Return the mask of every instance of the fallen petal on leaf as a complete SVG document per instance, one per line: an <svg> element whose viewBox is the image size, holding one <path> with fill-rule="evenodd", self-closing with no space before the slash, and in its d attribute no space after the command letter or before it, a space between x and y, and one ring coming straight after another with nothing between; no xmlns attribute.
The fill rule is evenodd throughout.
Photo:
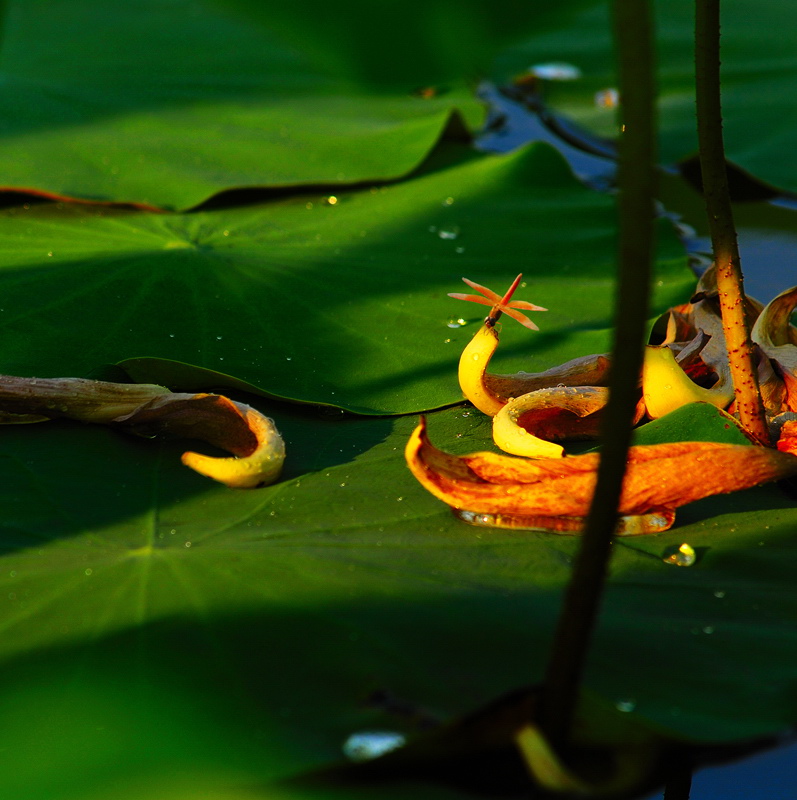
<svg viewBox="0 0 797 800"><path fill-rule="evenodd" d="M551 791L572 793L578 795L590 795L590 786L573 774L559 758L540 730L535 724L527 723L515 735L515 742L520 751L532 777L542 788Z"/></svg>
<svg viewBox="0 0 797 800"><path fill-rule="evenodd" d="M134 435L149 437L163 435L201 440L234 454L233 458L219 458L188 452L182 456L183 463L198 472L235 488L249 488L274 482L279 476L285 455L284 444L272 421L247 405L236 403L220 395L172 393L164 387L153 385L121 384L72 378L56 379L21 378L0 375L0 422L5 424L63 418L109 425Z"/></svg>
<svg viewBox="0 0 797 800"><path fill-rule="evenodd" d="M285 448L284 443L272 420L264 416L254 409L243 404L235 403L236 408L244 417L249 429L256 438L256 448L249 453L235 458L214 458L192 452L185 452L182 457L182 462L199 473L216 480L232 488L253 488L273 483L279 478L285 457Z"/></svg>
<svg viewBox="0 0 797 800"><path fill-rule="evenodd" d="M505 398L515 398L536 390L554 387L607 386L611 359L601 353L577 358L538 373L519 372L513 375L491 374L484 373L483 381L487 391L494 395Z"/></svg>
<svg viewBox="0 0 797 800"><path fill-rule="evenodd" d="M555 459L525 459L488 453L477 453L460 457L439 450L430 443L423 418L410 438L405 450L407 463L414 476L428 491L455 509L477 515L500 515L503 522L523 517L558 517L581 518L587 516L594 491L600 455L596 453ZM763 447L701 442L680 442L631 448L618 513L623 516L660 515L672 521L670 514L675 508L711 495L736 491L797 474L797 457ZM651 520L653 529L664 530Z"/></svg>

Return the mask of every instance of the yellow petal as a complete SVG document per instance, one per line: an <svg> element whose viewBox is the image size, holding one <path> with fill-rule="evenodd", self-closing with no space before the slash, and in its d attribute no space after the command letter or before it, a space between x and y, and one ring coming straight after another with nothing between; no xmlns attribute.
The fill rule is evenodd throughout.
<svg viewBox="0 0 797 800"><path fill-rule="evenodd" d="M666 346L659 347L647 346L645 350L642 383L644 404L650 417L656 419L692 402L706 402L723 409L732 402L734 397L732 388L728 391L703 388L694 383L678 364L671 349Z"/></svg>
<svg viewBox="0 0 797 800"><path fill-rule="evenodd" d="M474 336L462 352L459 363L458 373L459 383L465 397L478 409L489 416L493 416L505 405L507 398L500 397L485 384L485 375L487 366L495 351L499 341L497 333L492 325L484 324Z"/></svg>
<svg viewBox="0 0 797 800"><path fill-rule="evenodd" d="M557 792L564 792L585 795L590 794L590 786L573 774L558 757L541 732L535 725L529 723L522 727L515 735L515 741L532 776L537 783L546 790Z"/></svg>
<svg viewBox="0 0 797 800"><path fill-rule="evenodd" d="M215 458L192 452L185 452L182 457L183 464L206 476L214 479L232 488L252 488L270 484L276 481L280 475L285 456L284 443L272 420L264 416L254 409L239 403L234 403L244 415L248 426L257 439L257 447L246 456L231 458Z"/></svg>

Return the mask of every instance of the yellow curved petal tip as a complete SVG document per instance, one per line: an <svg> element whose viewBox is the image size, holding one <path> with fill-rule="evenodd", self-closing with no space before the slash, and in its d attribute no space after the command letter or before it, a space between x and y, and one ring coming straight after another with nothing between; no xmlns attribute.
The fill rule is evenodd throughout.
<svg viewBox="0 0 797 800"><path fill-rule="evenodd" d="M505 404L505 400L500 398L489 389L485 382L485 374L489 363L498 345L498 337L493 327L485 324L477 332L463 351L459 363L458 375L460 386L465 397L478 409L489 416L495 416Z"/></svg>
<svg viewBox="0 0 797 800"><path fill-rule="evenodd" d="M529 458L559 458L564 456L564 448L558 444L539 438L518 424L517 417L513 414L509 403L493 417L493 438L497 446L508 453Z"/></svg>
<svg viewBox="0 0 797 800"><path fill-rule="evenodd" d="M571 773L557 756L539 729L531 724L527 724L515 734L515 743L520 751L529 771L538 784L545 789L557 792L565 792L585 795L589 793L590 786Z"/></svg>
<svg viewBox="0 0 797 800"><path fill-rule="evenodd" d="M285 448L284 443L273 422L251 407L236 403L235 405L242 411L250 428L257 438L257 447L251 454L241 457L216 458L189 451L183 454L182 463L200 474L218 481L231 488L253 488L270 484L276 481L280 475L285 456Z"/></svg>

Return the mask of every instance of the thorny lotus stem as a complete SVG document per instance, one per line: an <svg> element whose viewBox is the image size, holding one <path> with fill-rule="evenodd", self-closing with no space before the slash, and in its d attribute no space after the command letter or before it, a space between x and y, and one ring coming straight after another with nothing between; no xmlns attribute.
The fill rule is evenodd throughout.
<svg viewBox="0 0 797 800"><path fill-rule="evenodd" d="M750 335L750 325L745 312L743 280L728 183L723 141L720 88L720 0L696 0L695 45L697 125L703 189L715 262L721 312L739 418L744 428L761 444L770 444L767 424L753 359L753 346Z"/></svg>
<svg viewBox="0 0 797 800"><path fill-rule="evenodd" d="M621 106L622 133L620 139L618 176L619 190L619 288L615 303L614 336L609 401L602 426L602 453L595 492L585 531L562 607L543 684L540 723L554 746L566 744L571 731L588 649L597 619L607 568L634 417L643 352L654 244L655 206L655 91L653 25L651 3L647 0L613 0L613 11Z"/></svg>

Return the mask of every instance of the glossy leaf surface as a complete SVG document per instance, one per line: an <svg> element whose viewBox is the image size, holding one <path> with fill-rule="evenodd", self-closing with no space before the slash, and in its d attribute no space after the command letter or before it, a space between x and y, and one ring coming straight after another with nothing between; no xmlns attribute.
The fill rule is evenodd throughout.
<svg viewBox="0 0 797 800"><path fill-rule="evenodd" d="M347 184L404 176L422 161L449 124L462 136L462 117L477 128L484 114L467 86L482 77L498 47L562 16L557 11L522 7L504 0L487 8L481 2L378 4L349 0L332 5L316 1L297 5L267 0L143 0L132 5L95 0L8 0L4 37L0 54L4 79L0 91L0 133L4 151L0 185L89 200L133 202L168 208L190 208L222 190L239 187Z"/></svg>
<svg viewBox="0 0 797 800"><path fill-rule="evenodd" d="M81 375L103 363L141 357L170 359L225 373L280 397L334 405L366 413L404 413L439 407L462 399L455 373L460 351L481 321L481 311L445 296L466 274L499 284L523 269L526 283L521 295L551 309L540 321L541 333L532 333L513 323L505 325L499 370L541 370L582 354L608 350L614 278L615 212L611 199L586 190L571 176L563 160L547 145L535 145L508 156L478 156L456 147L444 148L423 175L398 185L340 195L333 206L319 194L292 197L259 206L179 215L97 211L39 206L0 215L0 320L4 322L7 347L0 362L3 373L46 377ZM663 225L655 304L657 313L687 298L693 282L673 233ZM139 382L166 381L168 370L152 374L139 362L132 374Z"/></svg>
<svg viewBox="0 0 797 800"><path fill-rule="evenodd" d="M722 79L723 131L728 159L759 178L783 189L797 190L797 169L790 155L797 144L797 106L792 88L797 72L797 49L795 45L797 9L778 0L751 3L747 0L734 0L722 3ZM555 61L568 63L580 69L582 78L569 82L547 82L545 94L553 108L604 136L616 137L616 109L606 105L602 92L615 86L610 23L607 4L596 2L574 15L566 27L532 36L524 45L506 50L499 59L497 73L503 77L514 75L531 64ZM685 0L657 3L657 33L660 139L661 160L670 163L693 154L697 148L694 100L694 4Z"/></svg>
<svg viewBox="0 0 797 800"><path fill-rule="evenodd" d="M61 423L5 429L0 448L4 486L2 585L4 635L0 648L3 746L14 752L15 770L0 775L5 795L19 797L77 797L109 785L136 786L148 775L167 798L171 787L201 780L222 797L247 797L246 790L341 759L341 743L354 731L376 729L412 731L411 719L365 702L374 691L384 690L428 715L448 718L540 677L576 540L552 534L482 530L458 522L407 473L401 453L414 419L326 421L264 406L280 425L289 452L284 483L245 493L210 484L179 465L182 444L131 440L99 428ZM772 487L700 502L681 510L671 533L616 544L611 581L587 681L593 689L675 736L700 741L733 740L780 730L793 723L791 708L794 599L791 533L796 521L792 501ZM642 429L640 440L669 438L668 426L681 436L738 442L739 435L713 409L691 407ZM432 433L452 450L471 451L489 441L489 427L480 415L451 409L431 416ZM689 542L699 554L696 565L682 569L661 561L668 547Z"/></svg>

